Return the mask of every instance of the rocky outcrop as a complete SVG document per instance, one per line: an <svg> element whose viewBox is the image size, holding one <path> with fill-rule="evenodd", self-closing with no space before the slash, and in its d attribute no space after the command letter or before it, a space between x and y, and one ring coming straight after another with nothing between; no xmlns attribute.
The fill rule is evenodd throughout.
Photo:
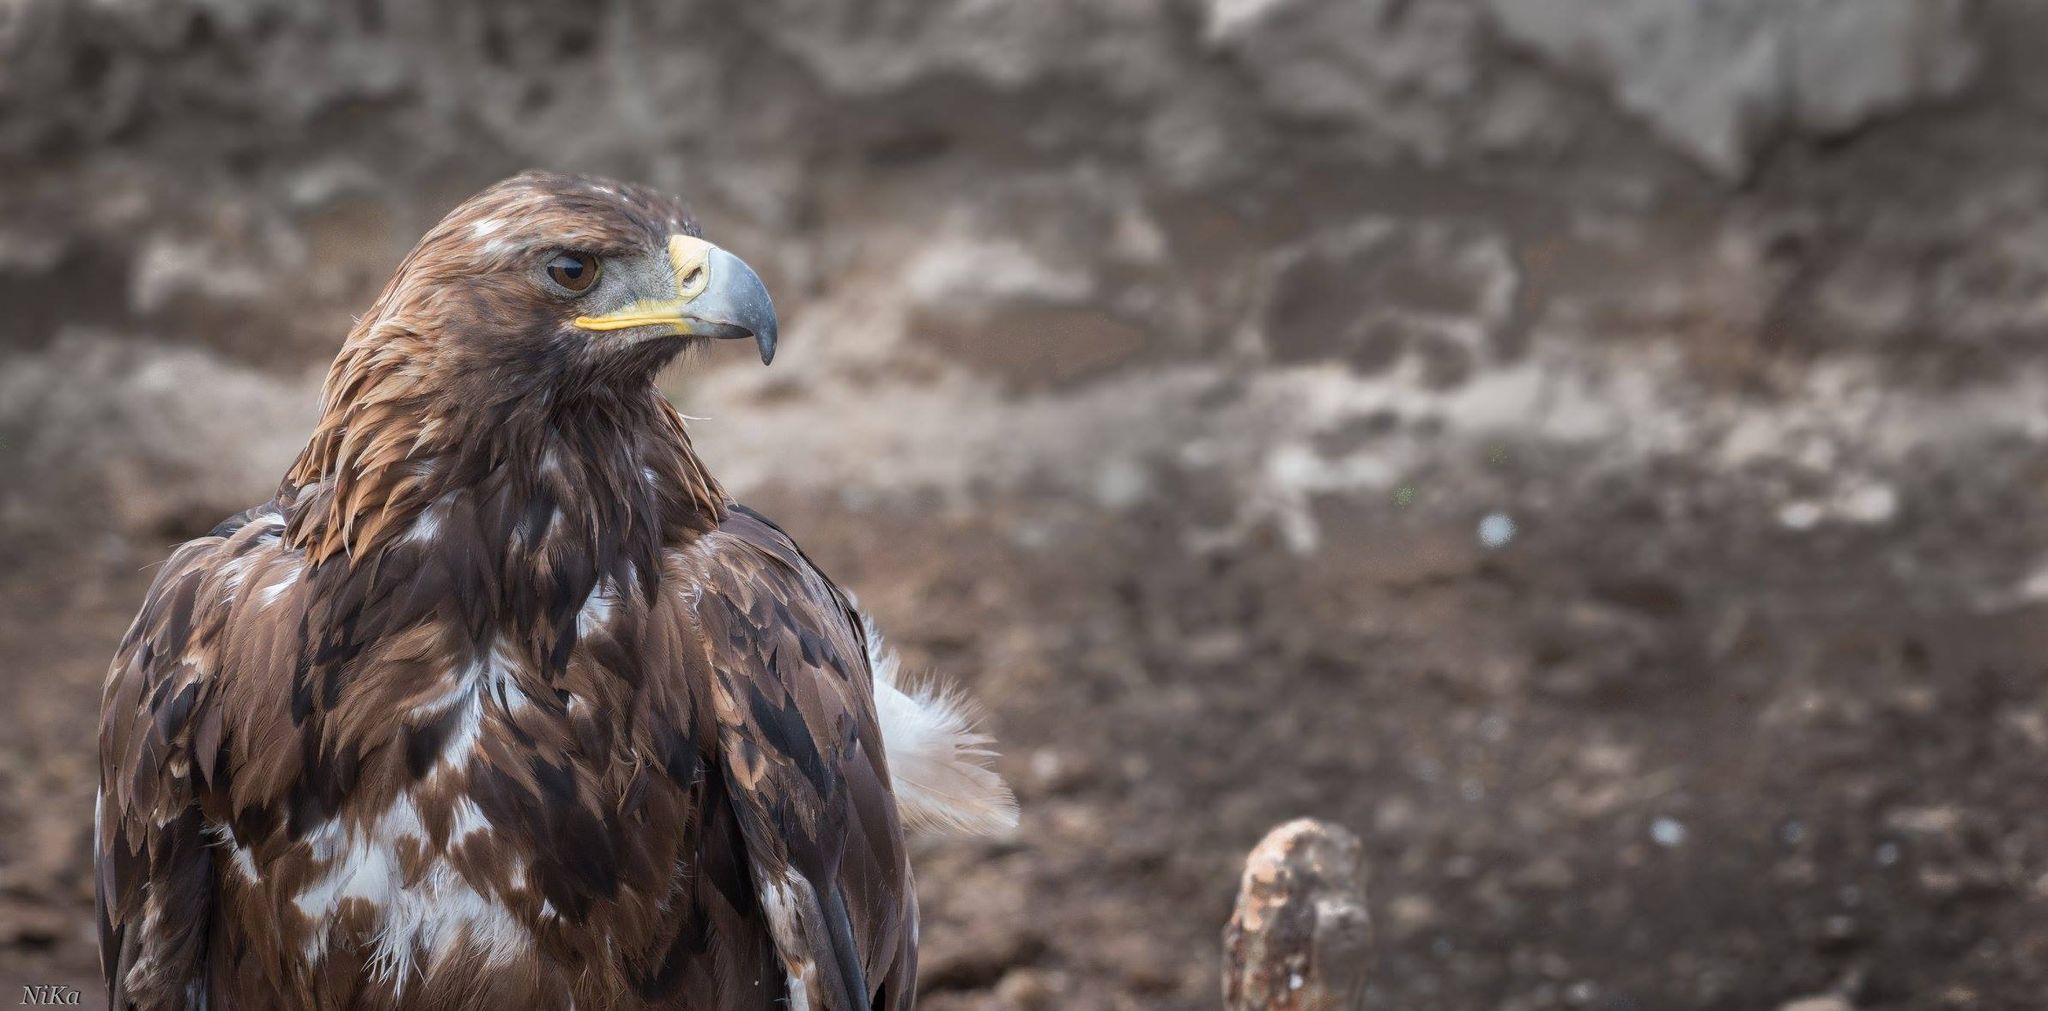
<svg viewBox="0 0 2048 1011"><path fill-rule="evenodd" d="M1800 993L1882 1008L1933 995L1961 1008L2024 1006L2048 984L2017 952L2048 950L2020 908L2044 873L2029 776L2044 755L2038 668L1978 656L2027 646L2048 593L2048 530L2037 508L2048 429L2048 132L2048 12L2035 0L795 0L619 3L229 0L0 0L0 471L0 654L30 669L29 742L0 756L0 824L0 867L0 943L95 969L83 928L53 939L37 910L58 887L83 925L92 885L82 866L92 713L110 644L165 548L267 494L306 432L323 364L413 240L460 197L529 165L627 176L684 193L713 237L763 270L785 319L775 367L710 353L668 379L726 487L776 512L911 645L988 700L1025 803L1019 840L922 853L932 1007L1213 1007L1224 883L1261 830L1306 810L1361 829L1382 878L1376 1006L1773 1007ZM1929 791L1957 807L1954 831L1906 832L1876 815Z"/></svg>
<svg viewBox="0 0 2048 1011"><path fill-rule="evenodd" d="M1617 103L1643 117L1668 141L1716 172L1735 177L1746 176L1762 146L1785 137L1839 136L1878 117L1954 96L1974 80L1982 61L1971 0L1494 0L1487 3L1506 34L1560 67L1591 75Z"/></svg>

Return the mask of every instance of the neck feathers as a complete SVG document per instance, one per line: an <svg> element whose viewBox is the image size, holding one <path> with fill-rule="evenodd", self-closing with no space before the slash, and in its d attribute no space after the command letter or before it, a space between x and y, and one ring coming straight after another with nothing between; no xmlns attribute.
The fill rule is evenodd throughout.
<svg viewBox="0 0 2048 1011"><path fill-rule="evenodd" d="M621 556L651 576L661 548L715 528L725 517L727 497L695 454L680 414L649 383L630 390L599 390L572 402L550 402L548 397L491 391L474 376L445 378L418 363L431 360L411 333L397 332L350 343L329 372L320 422L280 489L289 521L286 537L317 565L339 556L353 566L400 538L433 539L442 511L460 511L475 518L487 552L501 544L508 575L517 579L520 557L582 549L600 560Z"/></svg>

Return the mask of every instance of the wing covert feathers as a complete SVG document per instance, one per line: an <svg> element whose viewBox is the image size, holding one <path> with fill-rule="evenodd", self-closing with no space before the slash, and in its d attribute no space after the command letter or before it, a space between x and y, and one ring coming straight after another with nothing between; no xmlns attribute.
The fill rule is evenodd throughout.
<svg viewBox="0 0 2048 1011"><path fill-rule="evenodd" d="M683 552L706 648L721 759L746 844L748 861L788 978L792 1007L856 1010L911 1007L915 969L915 897L900 824L890 796L888 769L862 631L844 597L771 522L738 506L720 528Z"/></svg>

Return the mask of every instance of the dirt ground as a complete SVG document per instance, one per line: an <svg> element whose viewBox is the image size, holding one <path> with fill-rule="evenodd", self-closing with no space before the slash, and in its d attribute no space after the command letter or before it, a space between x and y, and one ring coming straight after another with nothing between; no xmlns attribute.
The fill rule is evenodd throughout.
<svg viewBox="0 0 2048 1011"><path fill-rule="evenodd" d="M1380 940L1373 1007L1766 1008L1790 995L1841 990L1863 1007L2030 1008L2048 983L2043 867L2044 635L2039 607L1970 613L1912 602L1879 536L1803 545L1732 518L1674 535L1656 503L1623 493L1570 523L1549 521L1507 551L1481 557L1461 531L1413 521L1391 505L1366 510L1310 563L1251 548L1189 554L1162 540L1163 517L1071 518L1056 549L1019 541L1018 530L1055 503L948 519L764 499L884 619L912 660L951 673L986 706L1026 814L1016 839L998 843L930 842L920 848L929 1007L1214 1007L1218 944L1242 854L1268 826L1305 812L1355 827L1368 841ZM126 556L8 579L4 652L35 665L13 705L25 733L9 745L4 925L10 979L89 983L94 974L87 839L93 711L104 653L148 575Z"/></svg>
<svg viewBox="0 0 2048 1011"><path fill-rule="evenodd" d="M726 18L700 4L578 18L538 3L315 12L286 2L68 5L27 0L0 12L0 264L19 281L0 319L0 845L0 1003L30 983L71 985L102 1005L89 907L93 740L104 665L167 546L266 494L307 431L325 359L415 235L467 191L525 164L608 172L683 190L717 239L763 267L787 322L775 367L698 358L667 379L717 473L859 595L912 666L937 671L979 701L1024 814L1012 839L919 841L925 1008L1216 1008L1219 940L1245 852L1273 825L1310 814L1364 838L1377 940L1370 1009L1745 1009L2023 1011L2048 1001L2048 323L2048 70L2035 69L2048 18L2026 2L1633 4L1641 37L1702 40L1652 61L1588 27L1576 0L1056 4L763 3ZM1859 73L1755 82L1682 64L1725 42L1821 58L1845 45ZM1880 76L1891 43L1910 48L1897 80ZM1894 39L1890 9L1925 19Z"/></svg>

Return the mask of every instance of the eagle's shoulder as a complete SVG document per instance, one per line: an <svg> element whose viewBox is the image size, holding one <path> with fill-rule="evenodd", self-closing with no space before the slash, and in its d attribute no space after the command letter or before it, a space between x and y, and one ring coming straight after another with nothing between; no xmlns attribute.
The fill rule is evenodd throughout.
<svg viewBox="0 0 2048 1011"><path fill-rule="evenodd" d="M296 593L304 566L303 554L283 543L284 517L274 502L231 517L206 535L178 546L158 572L111 665L102 700L101 768L128 773L105 780L106 806L125 815L134 829L193 800L193 793L221 785L220 681L227 672L252 678L272 669L284 675L297 660L301 594Z"/></svg>
<svg viewBox="0 0 2048 1011"><path fill-rule="evenodd" d="M734 505L721 525L681 551L676 560L684 575L680 585L705 636L709 656L738 692L733 701L744 711L757 695L773 698L776 691L793 692L792 699L813 708L804 715L831 722L837 735L853 730L874 736L862 758L875 764L884 762L875 718L871 668L862 621L847 594L829 579L779 526L748 507Z"/></svg>
<svg viewBox="0 0 2048 1011"><path fill-rule="evenodd" d="M746 862L793 989L808 994L811 1007L907 1007L915 974L915 897L876 711L872 675L861 625L847 598L777 525L750 509L735 505L720 526L677 552L671 561L700 632L718 763L745 841Z"/></svg>
<svg viewBox="0 0 2048 1011"><path fill-rule="evenodd" d="M809 585L810 601L835 631L850 630L853 642L834 640L832 658L857 648L859 659L842 662L862 668L872 689L873 722L880 732L898 818L908 827L1000 836L1016 828L1018 813L1013 793L992 768L992 738L980 730L974 705L933 675L906 672L871 617L860 609L853 596L829 580L778 524L745 506L735 506L721 533L734 539L739 554L757 553ZM744 575L744 569L727 567L721 573L732 578Z"/></svg>
<svg viewBox="0 0 2048 1011"><path fill-rule="evenodd" d="M299 653L296 593L303 560L281 541L284 517L274 502L235 515L204 536L180 545L159 570L110 667L100 711L101 788L96 811L96 892L105 971L117 997L146 1005L205 985L203 959L214 885L201 805L227 790L225 672L250 677L287 676Z"/></svg>
<svg viewBox="0 0 2048 1011"><path fill-rule="evenodd" d="M844 619L849 644L859 647L858 625L848 596L808 557L785 530L769 518L747 506L732 503L720 525L692 546L701 558L718 563L711 575L735 577L752 582L766 576L777 581L794 580L788 585L801 587L803 600L836 623Z"/></svg>

